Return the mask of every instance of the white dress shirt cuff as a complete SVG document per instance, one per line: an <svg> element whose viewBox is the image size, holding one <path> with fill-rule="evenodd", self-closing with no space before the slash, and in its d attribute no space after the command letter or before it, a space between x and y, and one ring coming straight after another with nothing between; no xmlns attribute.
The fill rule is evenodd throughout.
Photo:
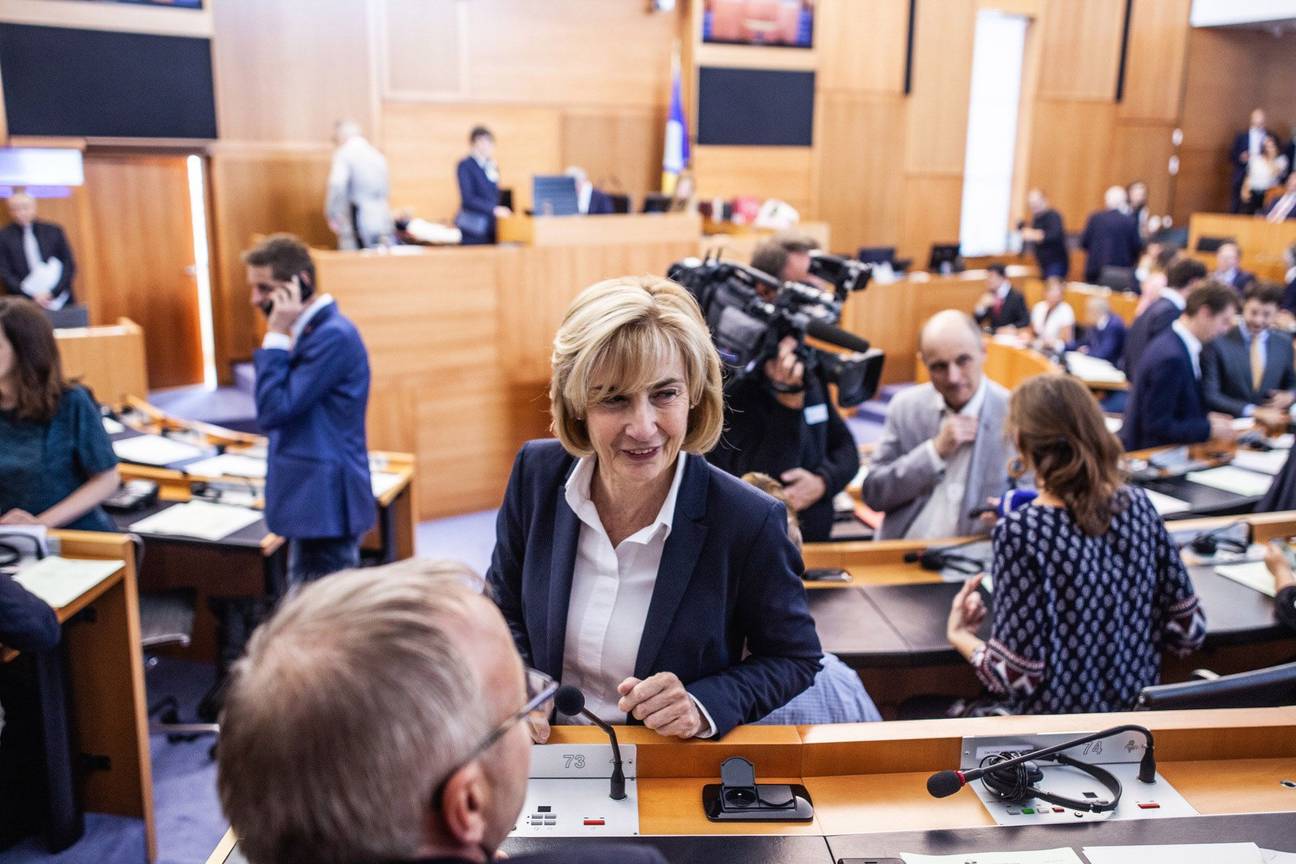
<svg viewBox="0 0 1296 864"><path fill-rule="evenodd" d="M274 332L267 332L264 337L261 348L269 350L283 350L287 351L291 350L292 342L291 337L285 334Z"/></svg>
<svg viewBox="0 0 1296 864"><path fill-rule="evenodd" d="M1247 404L1249 405L1244 406L1241 416L1245 418L1253 417L1256 406L1251 404Z"/></svg>
<svg viewBox="0 0 1296 864"><path fill-rule="evenodd" d="M690 692L689 697L699 712L705 724L705 728L694 736L697 738L710 738L715 735L716 729L714 722L704 705L695 697Z"/></svg>
<svg viewBox="0 0 1296 864"><path fill-rule="evenodd" d="M937 473L943 472L946 467L946 462L938 453L933 439L928 439L925 443L924 448L927 453L934 471Z"/></svg>

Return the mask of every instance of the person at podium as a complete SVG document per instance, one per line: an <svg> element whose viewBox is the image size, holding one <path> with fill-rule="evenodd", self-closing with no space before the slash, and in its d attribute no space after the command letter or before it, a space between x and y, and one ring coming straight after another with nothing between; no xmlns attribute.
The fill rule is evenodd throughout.
<svg viewBox="0 0 1296 864"><path fill-rule="evenodd" d="M0 230L0 280L10 294L29 297L44 308L58 309L75 302L72 286L76 270L75 260L64 230L57 224L36 219L37 207L35 199L24 191L10 196L7 203L12 223Z"/></svg>
<svg viewBox="0 0 1296 864"><path fill-rule="evenodd" d="M496 220L511 215L511 209L500 204L499 186L500 172L494 158L495 141L491 131L482 125L472 128L469 138L470 153L457 164L456 172L461 201L460 209L455 218L455 225L461 232L463 245L492 244L496 242Z"/></svg>
<svg viewBox="0 0 1296 864"><path fill-rule="evenodd" d="M683 738L723 736L738 724L756 722L810 686L823 655L801 581L802 559L788 535L785 506L703 459L720 437L724 413L719 357L697 303L684 288L664 278L620 277L595 284L574 299L554 340L550 397L553 429L558 439L526 443L516 458L497 523L497 541L487 579L526 663L584 692L589 710L609 723L641 723L661 734ZM533 738L547 740L548 722L533 721Z"/></svg>
<svg viewBox="0 0 1296 864"><path fill-rule="evenodd" d="M609 195L598 189L589 179L584 169L577 166L571 166L566 169L566 175L572 177L576 185L578 210L579 215L606 215L615 213L612 199Z"/></svg>

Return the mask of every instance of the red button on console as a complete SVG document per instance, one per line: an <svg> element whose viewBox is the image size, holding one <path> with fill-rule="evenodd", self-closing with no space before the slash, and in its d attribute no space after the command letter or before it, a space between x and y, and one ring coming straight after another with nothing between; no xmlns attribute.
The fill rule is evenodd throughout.
<svg viewBox="0 0 1296 864"><path fill-rule="evenodd" d="M1152 809L1159 809L1160 806L1159 803L1153 802L1140 802L1137 806L1141 809L1147 810Z"/></svg>
<svg viewBox="0 0 1296 864"><path fill-rule="evenodd" d="M595 818L587 818L583 820L583 825L588 826L605 826L605 820L601 818L593 819Z"/></svg>

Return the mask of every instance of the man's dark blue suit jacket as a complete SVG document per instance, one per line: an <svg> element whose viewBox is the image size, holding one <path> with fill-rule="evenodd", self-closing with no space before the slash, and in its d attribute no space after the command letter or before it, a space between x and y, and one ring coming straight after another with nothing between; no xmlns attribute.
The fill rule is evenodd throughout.
<svg viewBox="0 0 1296 864"><path fill-rule="evenodd" d="M1167 328L1152 340L1143 354L1133 382L1121 432L1121 437L1127 451L1161 446L1199 443L1209 439L1210 428L1199 382L1194 374L1188 349L1173 328Z"/></svg>
<svg viewBox="0 0 1296 864"><path fill-rule="evenodd" d="M265 514L266 523L272 532L290 538L340 538L364 534L376 521L376 508L370 481L365 430L365 418L370 378L367 351L357 330L333 303L320 310L307 326L291 351L264 348L255 352L257 422L269 438Z"/></svg>
<svg viewBox="0 0 1296 864"><path fill-rule="evenodd" d="M1085 329L1079 345L1087 349L1089 356L1105 360L1113 364L1119 364L1123 357L1127 331L1124 321L1116 314L1109 314L1107 326L1101 329L1095 325Z"/></svg>
<svg viewBox="0 0 1296 864"><path fill-rule="evenodd" d="M60 637L60 626L54 610L45 602L29 592L7 575L0 574L0 644L21 651L44 651L57 644Z"/></svg>
<svg viewBox="0 0 1296 864"><path fill-rule="evenodd" d="M488 230L484 233L464 232L464 243L495 243L496 229L494 209L499 203L499 195L498 184L491 181L482 167L469 155L458 163L456 171L461 198L460 210L487 217Z"/></svg>
<svg viewBox="0 0 1296 864"><path fill-rule="evenodd" d="M1293 346L1290 333L1270 329L1265 341L1265 365L1259 389L1253 388L1250 354L1250 339L1244 337L1240 325L1204 347L1202 355L1202 381L1203 399L1207 409L1242 417L1247 405L1260 405L1274 392L1296 390L1296 370L1293 366Z"/></svg>
<svg viewBox="0 0 1296 864"><path fill-rule="evenodd" d="M606 215L613 214L615 210L612 199L609 195L594 187L591 191L591 195L586 215Z"/></svg>
<svg viewBox="0 0 1296 864"><path fill-rule="evenodd" d="M1142 247L1137 224L1132 217L1116 210L1098 211L1090 216L1081 238L1081 247L1086 250L1085 279L1087 283L1096 283L1104 266L1125 267L1135 267Z"/></svg>
<svg viewBox="0 0 1296 864"><path fill-rule="evenodd" d="M1123 369L1131 381L1137 373L1142 355L1153 339L1169 327L1180 314L1180 309L1171 301L1162 297L1156 300L1140 315L1132 323L1126 332Z"/></svg>
<svg viewBox="0 0 1296 864"><path fill-rule="evenodd" d="M689 455L678 494L672 529L666 542L633 673L639 678L672 671L710 714L718 737L741 723L754 722L809 687L818 669L821 649L801 580L802 562L787 534L785 506L694 455ZM497 541L487 579L525 663L556 678L561 677L571 588L581 522L566 500L564 484L577 462L555 440L527 442L516 458L497 525Z"/></svg>

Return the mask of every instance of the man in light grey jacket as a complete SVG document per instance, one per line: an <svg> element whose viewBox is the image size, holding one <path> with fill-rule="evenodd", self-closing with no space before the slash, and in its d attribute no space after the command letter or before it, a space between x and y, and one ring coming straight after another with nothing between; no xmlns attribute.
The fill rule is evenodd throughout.
<svg viewBox="0 0 1296 864"><path fill-rule="evenodd" d="M364 138L359 127L353 120L338 121L335 130L335 150L328 180L325 204L325 214L330 227L337 236L339 249L372 248L393 241L394 227L389 205L389 183L387 162L385 156Z"/></svg>
<svg viewBox="0 0 1296 864"><path fill-rule="evenodd" d="M1010 392L983 376L985 355L980 333L973 320L962 312L946 309L931 318L920 335L920 354L932 381L900 392L890 403L883 436L873 456L863 487L863 500L870 507L886 514L877 539L930 539L984 533L988 525L971 513L1011 487L1007 464L1017 455L1004 430Z"/></svg>

